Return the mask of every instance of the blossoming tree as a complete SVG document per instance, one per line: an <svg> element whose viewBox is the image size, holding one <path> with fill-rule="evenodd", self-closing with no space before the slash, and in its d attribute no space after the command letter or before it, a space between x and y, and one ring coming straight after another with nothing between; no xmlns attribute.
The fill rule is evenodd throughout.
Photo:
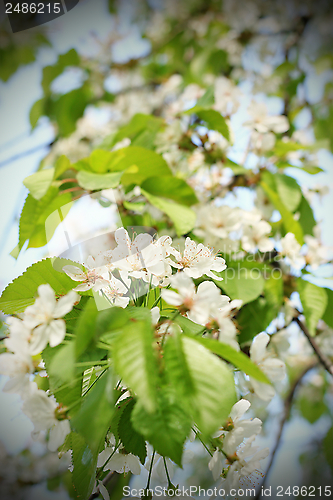
<svg viewBox="0 0 333 500"><path fill-rule="evenodd" d="M303 375L314 369L321 392L319 412L307 406L305 394L299 403L303 416L311 422L330 412L324 398L332 372L333 291L315 280L330 261L329 250L321 244L319 219L314 210L324 189L312 181L323 170L317 165L316 152L324 148L332 150L332 83L325 83L322 101L312 102L307 86L313 71L320 73L333 66L325 35L316 35L332 13L317 10L314 1L303 7L296 2L283 5L265 1L242 2L195 1L179 2L167 1L159 11L139 1L134 18L151 44L149 54L119 62L112 55L124 35L120 25L100 47L100 53L89 58L72 49L42 71L43 96L32 107L30 117L33 128L44 115L54 124L56 138L37 171L23 182L29 190L19 221L19 241L13 256L27 248L45 247L46 258L33 264L3 291L0 302L8 329L0 358L0 372L10 377L3 390L21 395L23 412L33 421L34 434L45 433L50 451L72 454L70 496L82 499L108 495L108 482L117 472L140 474L143 465L149 470L147 490L155 468L164 471L169 489L174 488L171 471L185 461L184 445L190 440L198 440L207 451L207 466L227 494L232 488L263 483L262 461L270 452L254 444L263 424L259 418L243 418L250 406L268 405L277 391L286 396L286 418ZM88 197L105 212L115 208L121 222L117 228L104 223L106 238L97 240L91 229L91 254L80 261L66 244L59 253L52 253L50 246L67 220ZM58 76L74 68L82 73L82 86L63 94L55 93L51 84ZM332 467L332 428L325 438L326 459ZM97 108L109 117L105 123L94 122L92 115ZM114 92L106 90L109 77L118 83ZM117 5L109 2L114 17L119 21ZM290 338L297 347L290 352Z"/></svg>

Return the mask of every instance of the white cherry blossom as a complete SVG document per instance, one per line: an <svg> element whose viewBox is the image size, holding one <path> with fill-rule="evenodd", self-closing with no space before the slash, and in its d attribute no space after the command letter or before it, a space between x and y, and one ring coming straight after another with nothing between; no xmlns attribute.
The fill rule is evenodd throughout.
<svg viewBox="0 0 333 500"><path fill-rule="evenodd" d="M229 426L233 429L226 433L223 440L223 449L227 455L233 455L236 451L238 446L242 443L244 439L259 434L261 431L262 422L259 418L249 419L242 419L243 416L247 411L252 403L244 399L240 399L233 407L230 413L230 419Z"/></svg>
<svg viewBox="0 0 333 500"><path fill-rule="evenodd" d="M274 356L274 355L271 351L267 350L267 345L270 339L269 335L263 332L254 338L250 348L250 355L251 359L267 376L272 382L276 381L280 381L284 379L286 375L286 368L284 362ZM276 392L272 386L258 381L252 377L250 377L250 383L256 395L261 399L265 401L270 401Z"/></svg>
<svg viewBox="0 0 333 500"><path fill-rule="evenodd" d="M220 290L214 283L208 281L201 283L196 291L193 281L182 271L171 278L171 286L179 291L177 293L171 290L165 289L161 290L162 298L168 303L184 310L189 318L193 321L200 324L205 325L209 319L223 301Z"/></svg>
<svg viewBox="0 0 333 500"><path fill-rule="evenodd" d="M217 310L215 317L217 322L219 326L219 336L218 338L220 342L227 344L234 348L234 349L239 350L240 348L236 338L237 332L236 327L234 323L231 319L231 317L236 311L236 310L242 306L242 301L237 299L230 301L229 297L225 296L221 296L226 298L227 300L225 304Z"/></svg>
<svg viewBox="0 0 333 500"><path fill-rule="evenodd" d="M223 279L215 275L212 271L220 272L227 268L224 259L215 255L212 250L202 244L197 244L187 236L185 243L185 247L183 255L177 251L174 252L175 261L168 259L168 263L172 266L183 271L188 276L196 279L204 275L206 275L214 279L219 281Z"/></svg>
<svg viewBox="0 0 333 500"><path fill-rule="evenodd" d="M301 246L297 241L295 235L289 231L280 241L282 250L281 254L287 258L290 265L298 269L304 267L305 261L304 257L300 254Z"/></svg>
<svg viewBox="0 0 333 500"><path fill-rule="evenodd" d="M215 238L227 238L231 232L236 231L241 227L242 219L242 211L237 208L233 208L226 205L218 207L214 205L210 204L208 205L204 205L199 209L197 219L195 233L199 236L205 237L207 234Z"/></svg>
<svg viewBox="0 0 333 500"><path fill-rule="evenodd" d="M23 321L27 328L34 329L31 336L30 345L32 354L38 354L45 348L48 342L52 348L61 343L65 336L66 332L66 326L65 321L61 318L71 311L75 303L79 301L80 296L73 291L71 291L56 301L55 293L49 284L38 286L38 297L33 305L27 307L24 313L24 317Z"/></svg>
<svg viewBox="0 0 333 500"><path fill-rule="evenodd" d="M123 277L123 282L111 275L109 281L108 286L102 289L101 291L106 297L111 304L124 308L128 305L130 299L127 295L130 287L130 280Z"/></svg>
<svg viewBox="0 0 333 500"><path fill-rule="evenodd" d="M222 481L222 485L228 492L232 489L239 489L245 479L260 470L261 465L261 461L267 457L269 453L269 449L267 448L259 450L259 448L252 445L256 437L255 435L247 440L237 451L237 455L236 459L229 468L226 479Z"/></svg>
<svg viewBox="0 0 333 500"><path fill-rule="evenodd" d="M35 371L29 342L30 336L30 332L25 326L22 321L16 318L10 318L7 320L10 327L10 336L3 341L7 349L12 352L7 352L0 354L0 374L9 376L10 378L4 386L3 391L16 393L22 396L27 396L31 392L33 384L30 380L29 375Z"/></svg>
<svg viewBox="0 0 333 500"><path fill-rule="evenodd" d="M34 432L38 433L41 431L50 431L49 434L48 448L52 451L56 451L63 443L66 437L71 431L68 419L58 420L56 414L58 407L57 403L43 391L37 389L23 402L22 410L32 422L34 426Z"/></svg>
<svg viewBox="0 0 333 500"><path fill-rule="evenodd" d="M107 461L106 465L105 465L103 470L115 471L119 473L124 473L131 472L132 474L139 475L141 472L141 467L140 462L138 457L130 453L129 454L125 454L121 452L115 452L111 458L113 452L113 448L107 447L103 452L99 454L98 462L97 466L100 467ZM107 459L111 456L110 460Z"/></svg>
<svg viewBox="0 0 333 500"><path fill-rule="evenodd" d="M239 107L240 103L240 97L242 96L242 92L238 89L230 79L223 76L215 78L214 90L214 94L215 100L214 109L225 115L229 115L236 112Z"/></svg>
<svg viewBox="0 0 333 500"><path fill-rule="evenodd" d="M267 252L273 250L274 246L272 241L267 237L271 231L271 227L269 223L263 220L252 226L246 226L243 231L242 244L243 249L249 252L253 252L257 249L262 252Z"/></svg>
<svg viewBox="0 0 333 500"><path fill-rule="evenodd" d="M305 235L304 240L306 244L306 248L305 259L306 263L310 265L313 269L317 269L321 265L328 261L328 247L323 246L318 239L310 235Z"/></svg>
<svg viewBox="0 0 333 500"><path fill-rule="evenodd" d="M262 134L269 132L281 133L286 132L289 128L289 122L286 116L278 115L269 115L267 107L265 103L261 102L257 102L253 101L248 107L247 111L251 118L244 123L244 125Z"/></svg>
<svg viewBox="0 0 333 500"><path fill-rule="evenodd" d="M72 289L75 291L86 291L92 289L95 291L99 291L103 287L108 285L107 270L105 266L96 267L96 263L93 257L89 256L87 260L86 272L76 266L69 265L63 266L63 271L73 280L83 282L74 288Z"/></svg>

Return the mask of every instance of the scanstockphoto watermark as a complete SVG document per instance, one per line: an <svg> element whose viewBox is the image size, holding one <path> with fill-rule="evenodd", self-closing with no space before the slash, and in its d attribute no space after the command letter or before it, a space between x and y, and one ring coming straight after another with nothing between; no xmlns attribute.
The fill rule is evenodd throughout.
<svg viewBox="0 0 333 500"><path fill-rule="evenodd" d="M80 0L14 0L12 1L0 0L0 4L1 10L8 17L13 34L19 32L42 25L64 15L76 7ZM0 12L1 18L3 17L2 12Z"/></svg>
<svg viewBox="0 0 333 500"><path fill-rule="evenodd" d="M236 489L234 488L227 491L225 489L217 487L205 489L200 487L201 486L180 487L173 489L168 489L167 487L157 486L153 489L134 489L129 486L123 486L123 496L131 498L150 498L154 497L163 498L168 498L173 497L179 499L193 498L193 495L209 498L212 497L219 497L223 498L227 495L240 498L254 498L256 494L255 488L245 488L247 489L240 488Z"/></svg>

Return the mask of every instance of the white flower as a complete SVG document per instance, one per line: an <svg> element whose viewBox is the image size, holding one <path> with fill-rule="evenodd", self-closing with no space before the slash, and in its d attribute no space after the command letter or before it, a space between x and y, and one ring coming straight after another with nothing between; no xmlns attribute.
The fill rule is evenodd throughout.
<svg viewBox="0 0 333 500"><path fill-rule="evenodd" d="M257 186L256 191L255 207L263 214L264 218L269 219L270 219L272 215L274 210L274 206L273 206L268 197L264 191L260 186Z"/></svg>
<svg viewBox="0 0 333 500"><path fill-rule="evenodd" d="M209 319L220 305L222 300L220 290L214 283L206 281L200 284L196 292L194 283L187 275L182 272L172 277L170 281L172 286L179 291L177 293L171 290L162 289L161 292L162 298L168 303L177 307L183 307L190 319L195 322L200 324L205 325Z"/></svg>
<svg viewBox="0 0 333 500"><path fill-rule="evenodd" d="M215 482L222 473L224 460L224 456L221 451L217 450L216 450L208 464L209 469L212 473Z"/></svg>
<svg viewBox="0 0 333 500"><path fill-rule="evenodd" d="M236 112L240 104L240 98L242 94L240 90L235 86L231 79L222 76L215 79L214 90L215 103L213 107L222 114L226 114L229 115Z"/></svg>
<svg viewBox="0 0 333 500"><path fill-rule="evenodd" d="M44 391L36 389L23 403L22 410L32 422L34 426L34 432L37 432L50 430L48 445L48 448L52 451L56 451L63 443L66 437L70 432L69 420L58 420L56 417L56 411L58 407L57 403L52 398L48 397Z"/></svg>
<svg viewBox="0 0 333 500"><path fill-rule="evenodd" d="M225 296L221 296L225 299L223 300L227 299L225 305L217 310L215 315L216 321L219 326L219 341L229 345L238 351L240 349L239 345L236 339L237 331L236 327L231 318L236 309L242 306L242 300L236 300L230 301L229 297Z"/></svg>
<svg viewBox="0 0 333 500"><path fill-rule="evenodd" d="M226 269L225 259L215 256L212 250L200 243L198 245L188 237L185 239L185 248L182 256L178 251L173 252L177 262L175 262L169 258L168 261L172 266L184 271L186 275L196 279L204 275L204 274L214 279L219 281L223 279L215 275L212 271L220 272Z"/></svg>
<svg viewBox="0 0 333 500"><path fill-rule="evenodd" d="M120 452L116 452L108 461L105 466L103 470L115 471L119 473L123 473L132 472L132 474L139 475L141 472L141 467L140 462L138 457L131 454L124 454ZM102 466L111 455L113 452L113 448L106 448L103 452L99 454L98 467Z"/></svg>
<svg viewBox="0 0 333 500"><path fill-rule="evenodd" d="M102 289L101 292L106 295L108 301L112 303L113 305L118 306L124 308L128 305L130 298L124 295L128 292L130 285L130 280L123 277L124 283L111 275L109 281L108 286Z"/></svg>
<svg viewBox="0 0 333 500"><path fill-rule="evenodd" d="M158 240L158 242L153 242L152 236L148 234L139 234L132 242L127 232L124 228L119 228L115 233L115 238L118 245L115 249L110 252L111 255L109 268L127 272L131 276L138 279L142 279L149 283L151 275L158 277L167 275L169 271L169 265L164 262L163 258L164 254L168 254L171 239L166 238Z"/></svg>
<svg viewBox="0 0 333 500"><path fill-rule="evenodd" d="M248 108L248 113L251 117L251 119L245 122L244 125L259 132L263 134L271 131L277 133L281 133L286 132L289 128L289 124L288 120L285 116L277 115L272 116L268 115L267 106L263 103L259 103L253 101Z"/></svg>
<svg viewBox="0 0 333 500"><path fill-rule="evenodd" d="M79 268L75 266L69 265L63 267L63 271L74 281L79 281L83 282L72 290L76 291L86 291L92 288L95 291L99 291L103 287L108 285L107 274L107 270L105 266L99 267L95 267L95 263L94 258L90 256L87 260L87 271L85 272Z"/></svg>
<svg viewBox="0 0 333 500"><path fill-rule="evenodd" d="M272 381L279 381L283 380L286 374L286 370L284 362L278 359L273 357L272 353L267 350L267 345L270 338L266 333L262 332L254 338L250 350L250 355L251 359L267 376ZM270 401L275 393L274 388L270 385L258 381L252 377L250 377L250 382L254 391L258 397L265 401Z"/></svg>
<svg viewBox="0 0 333 500"><path fill-rule="evenodd" d="M4 392L12 392L24 396L31 392L31 383L28 375L34 372L34 367L31 355L29 341L29 337L26 336L25 328L22 322L15 318L10 318L11 324L15 325L14 330L11 331L11 337L5 340L4 342L7 348L13 352L0 353L0 373L10 377L10 381L7 381L3 389ZM16 323L22 326L21 332L17 327Z"/></svg>
<svg viewBox="0 0 333 500"><path fill-rule="evenodd" d="M244 399L240 399L233 407L230 413L230 421L229 426L234 427L225 434L223 441L223 449L227 455L233 455L237 449L238 446L242 443L245 438L249 438L260 433L262 424L261 420L257 418L251 419L242 419L243 416L250 407L250 402Z"/></svg>
<svg viewBox="0 0 333 500"><path fill-rule="evenodd" d="M317 238L313 237L309 235L305 235L304 238L306 245L306 252L305 257L306 263L310 265L313 269L317 269L319 265L326 263L328 259L328 248L320 244Z"/></svg>
<svg viewBox="0 0 333 500"><path fill-rule="evenodd" d="M189 170L192 172L196 170L200 167L204 165L205 161L205 157L203 153L200 149L196 149L188 158L188 162Z"/></svg>
<svg viewBox="0 0 333 500"><path fill-rule="evenodd" d="M261 465L260 462L269 455L269 448L262 449L258 451L258 447L252 447L252 444L256 436L251 436L237 451L237 458L229 468L226 480L222 481L222 485L228 492L231 489L239 489L243 483L244 479L249 477L255 472L259 471Z"/></svg>
<svg viewBox="0 0 333 500"><path fill-rule="evenodd" d="M252 226L246 226L243 231L242 243L243 249L249 252L257 251L256 250L257 247L260 252L267 252L273 250L274 246L272 242L268 239L267 235L271 232L271 227L269 223L262 220Z"/></svg>
<svg viewBox="0 0 333 500"><path fill-rule="evenodd" d="M209 205L205 205L199 209L196 227L195 233L199 236L206 236L207 233L215 238L227 238L230 232L240 229L242 218L241 210L237 208L233 208L226 205L218 207L211 204Z"/></svg>
<svg viewBox="0 0 333 500"><path fill-rule="evenodd" d="M225 150L229 145L228 141L218 132L214 131L209 131L208 134L208 141L204 144L205 150L209 151L214 147L215 147L221 150Z"/></svg>
<svg viewBox="0 0 333 500"><path fill-rule="evenodd" d="M305 264L304 257L300 253L301 245L297 241L295 235L289 231L280 241L282 249L281 254L284 256L286 256L291 266L298 269L302 268Z"/></svg>
<svg viewBox="0 0 333 500"><path fill-rule="evenodd" d="M74 305L81 297L73 291L62 297L57 302L54 291L49 284L38 286L38 292L39 296L33 305L27 307L24 313L24 323L29 328L34 328L30 342L32 354L38 354L45 348L48 342L53 347L61 343L65 336L66 332L66 325L64 320L60 319L73 309Z"/></svg>
<svg viewBox="0 0 333 500"><path fill-rule="evenodd" d="M267 151L271 151L274 147L276 141L276 137L272 132L264 133L260 133L255 130L253 130L251 136L251 142L252 144L253 152L260 155Z"/></svg>

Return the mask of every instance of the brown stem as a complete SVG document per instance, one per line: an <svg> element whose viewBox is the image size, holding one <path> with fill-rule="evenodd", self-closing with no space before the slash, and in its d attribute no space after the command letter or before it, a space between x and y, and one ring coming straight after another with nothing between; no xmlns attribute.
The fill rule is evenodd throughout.
<svg viewBox="0 0 333 500"><path fill-rule="evenodd" d="M59 182L59 186L60 185L71 182L76 183L78 182L76 178L65 178L67 179L63 179L57 182Z"/></svg>
<svg viewBox="0 0 333 500"><path fill-rule="evenodd" d="M333 364L326 355L322 352L314 338L311 335L309 331L303 322L297 317L295 317L294 320L296 322L307 338L312 347L320 362L332 377L333 375Z"/></svg>
<svg viewBox="0 0 333 500"><path fill-rule="evenodd" d="M61 194L69 192L72 192L81 190L83 191L84 189L82 187L76 186L75 187L69 188L61 191Z"/></svg>
<svg viewBox="0 0 333 500"><path fill-rule="evenodd" d="M312 369L317 365L317 362L313 362L304 368L300 374L293 383L290 388L286 398L284 402L284 410L282 418L280 422L278 433L276 439L275 445L272 451L269 463L262 483L254 500L260 500L262 488L266 485L265 484L269 472L274 462L275 457L278 449L280 445L283 432L285 424L289 418L295 394L296 391L304 376Z"/></svg>
<svg viewBox="0 0 333 500"><path fill-rule="evenodd" d="M114 471L112 471L107 474L107 476L103 479L102 484L105 486L117 473ZM100 493L99 486L97 486L97 491L91 494L88 500L92 500L98 497Z"/></svg>

